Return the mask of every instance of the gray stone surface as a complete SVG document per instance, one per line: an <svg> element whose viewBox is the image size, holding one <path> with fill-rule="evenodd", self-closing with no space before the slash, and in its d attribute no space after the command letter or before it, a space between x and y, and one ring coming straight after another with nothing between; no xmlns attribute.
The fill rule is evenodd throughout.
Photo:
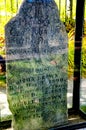
<svg viewBox="0 0 86 130"><path fill-rule="evenodd" d="M67 73L67 67L68 63L67 62L68 58L67 53L67 35L64 27L59 18L58 13L58 9L54 1L49 0L41 1L30 1L24 0L24 1L17 15L9 21L5 28L6 44L6 56L7 64L6 62L7 70L7 95L10 109L13 115L13 124L14 130L47 130L48 128L67 123L67 78L68 80Z"/></svg>

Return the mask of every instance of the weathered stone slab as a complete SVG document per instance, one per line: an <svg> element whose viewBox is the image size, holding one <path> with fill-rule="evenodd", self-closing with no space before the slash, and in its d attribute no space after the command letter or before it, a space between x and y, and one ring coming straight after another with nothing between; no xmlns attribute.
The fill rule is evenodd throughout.
<svg viewBox="0 0 86 130"><path fill-rule="evenodd" d="M37 1L24 0L24 1L17 15L9 21L5 28L6 36L6 56L7 64L6 62L7 70L7 92L9 104L10 109L13 115L14 130L47 130L48 128L63 124L67 122L67 67L68 63L67 62L68 58L67 53L67 35L64 27L59 18L58 13L58 8L53 0Z"/></svg>

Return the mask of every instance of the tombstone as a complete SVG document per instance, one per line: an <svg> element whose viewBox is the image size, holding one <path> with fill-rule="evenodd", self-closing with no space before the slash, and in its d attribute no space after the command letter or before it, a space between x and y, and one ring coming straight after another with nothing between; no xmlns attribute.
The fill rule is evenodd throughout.
<svg viewBox="0 0 86 130"><path fill-rule="evenodd" d="M13 115L13 126L14 130L46 130L53 127L67 123L68 120L67 115L67 73L68 58L67 51L67 36L64 25L62 24L60 20L57 6L53 0L24 0L17 15L8 22L5 27L6 47L6 58L7 80L7 96L9 104L9 107Z"/></svg>

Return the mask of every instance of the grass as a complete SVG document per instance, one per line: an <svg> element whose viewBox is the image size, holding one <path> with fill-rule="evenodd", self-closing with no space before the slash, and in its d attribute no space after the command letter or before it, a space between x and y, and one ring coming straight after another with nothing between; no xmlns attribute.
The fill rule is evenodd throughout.
<svg viewBox="0 0 86 130"><path fill-rule="evenodd" d="M86 105L82 105L80 109L86 114Z"/></svg>
<svg viewBox="0 0 86 130"><path fill-rule="evenodd" d="M6 78L5 73L1 73L0 76L0 87L6 87Z"/></svg>

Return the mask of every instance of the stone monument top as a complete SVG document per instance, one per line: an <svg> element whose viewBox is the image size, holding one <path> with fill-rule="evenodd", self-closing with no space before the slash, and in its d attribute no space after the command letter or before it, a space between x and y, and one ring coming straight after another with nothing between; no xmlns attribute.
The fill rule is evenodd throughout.
<svg viewBox="0 0 86 130"><path fill-rule="evenodd" d="M55 54L60 53L64 53L64 50L67 51L67 35L65 29L65 28L61 22L58 13L58 9L54 1L52 0L24 0L23 4L22 4L20 9L16 16L17 17L12 18L10 22L5 27L10 29L6 29L6 37L10 37L8 38L6 38L7 48L7 58L8 60L17 59L23 59L27 58L28 59L34 57L41 57L44 55Z"/></svg>

